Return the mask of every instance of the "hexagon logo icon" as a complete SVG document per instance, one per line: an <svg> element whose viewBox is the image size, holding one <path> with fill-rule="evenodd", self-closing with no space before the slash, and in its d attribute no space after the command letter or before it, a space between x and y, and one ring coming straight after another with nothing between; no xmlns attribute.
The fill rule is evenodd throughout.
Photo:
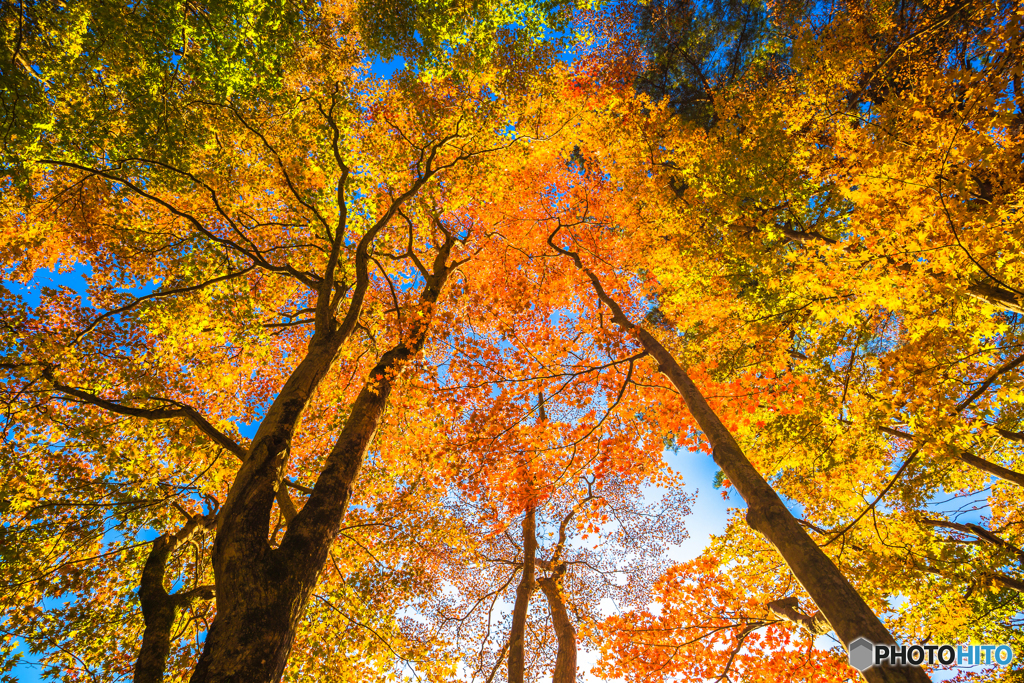
<svg viewBox="0 0 1024 683"><path fill-rule="evenodd" d="M873 644L864 638L858 638L849 645L849 665L859 671L863 671L872 666L874 662L873 654L874 648Z"/></svg>

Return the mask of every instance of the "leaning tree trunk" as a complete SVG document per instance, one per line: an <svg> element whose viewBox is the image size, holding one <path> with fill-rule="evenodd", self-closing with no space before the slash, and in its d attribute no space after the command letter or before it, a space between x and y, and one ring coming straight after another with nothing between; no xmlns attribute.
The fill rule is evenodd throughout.
<svg viewBox="0 0 1024 683"><path fill-rule="evenodd" d="M797 522L777 494L753 466L697 388L679 365L656 339L641 328L636 328L636 335L659 364L659 368L672 382L711 443L714 460L747 503L746 522L772 543L840 638L847 647L859 637L875 643L893 644L895 640L857 591ZM919 668L881 668L873 667L861 673L871 683L929 681L927 675Z"/></svg>
<svg viewBox="0 0 1024 683"><path fill-rule="evenodd" d="M575 266L587 275L600 300L612 311L614 322L624 331L634 336L657 363L659 371L671 381L712 446L713 458L747 503L746 522L771 542L847 648L857 639L864 638L876 644L894 644L895 640L857 591L798 523L774 490L751 464L731 434L711 408L699 390L668 350L651 334L628 319L618 304L607 294L596 275L584 266L579 255L554 244L555 232L547 240L553 248L574 260ZM919 667L894 668L871 667L861 673L869 683L921 683L931 680Z"/></svg>

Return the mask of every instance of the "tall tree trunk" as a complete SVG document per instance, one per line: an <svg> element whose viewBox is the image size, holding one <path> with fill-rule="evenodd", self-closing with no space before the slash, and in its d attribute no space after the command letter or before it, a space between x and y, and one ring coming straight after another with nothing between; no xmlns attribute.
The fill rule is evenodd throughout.
<svg viewBox="0 0 1024 683"><path fill-rule="evenodd" d="M275 682L283 675L296 630L326 558L331 543L343 519L359 470L392 390L394 372L419 349L421 342L398 346L385 353L352 406L351 413L305 505L291 521L278 548L271 548L267 535L269 520L261 517L232 537L219 536L213 560L218 594L218 614L208 634L192 683L220 681ZM273 500L273 488L262 504Z"/></svg>
<svg viewBox="0 0 1024 683"><path fill-rule="evenodd" d="M658 370L670 380L682 397L687 407L711 444L714 459L748 505L746 522L771 542L847 648L859 637L878 644L892 644L896 641L852 585L798 523L774 490L750 463L731 434L711 408L699 390L674 358L660 342L642 327L631 322L619 306L605 291L596 275L584 266L578 254L558 247L553 241L557 231L549 237L549 244L559 252L572 258L577 268L586 274L601 301L612 311L614 323L637 339L658 364ZM872 667L861 673L869 683L921 683L930 680L918 667L894 668Z"/></svg>
<svg viewBox="0 0 1024 683"><path fill-rule="evenodd" d="M155 541L145 564L139 593L145 627L141 646L134 667L134 683L162 683L171 644L172 630L177 611L176 601L168 594L163 585L164 568L169 553L165 552L163 546L167 545L167 536L162 536Z"/></svg>
<svg viewBox="0 0 1024 683"><path fill-rule="evenodd" d="M302 582L292 580L293 569L301 569L302 562L294 562L281 548L271 549L268 537L272 508L286 463L292 434L313 392L327 372L337 352L329 341L321 342L314 337L309 352L289 378L269 410L254 439L247 458L241 467L218 519L218 530L212 558L217 592L217 614L206 638L203 650L191 679L193 683L221 681L277 682L283 674L294 636L294 627L305 608L309 588L303 597ZM358 418L357 406L353 406L349 424Z"/></svg>
<svg viewBox="0 0 1024 683"><path fill-rule="evenodd" d="M524 514L522 525L524 555L521 579L517 587L509 637L508 678L509 683L523 683L525 675L525 629L530 599L536 587L535 568L537 544L536 537L536 514L535 509L532 505Z"/></svg>
<svg viewBox="0 0 1024 683"><path fill-rule="evenodd" d="M538 583L547 600L557 641L557 650L555 667L552 678L552 683L575 683L577 670L577 652L576 633L568 614L558 584L564 573L565 565L560 565L552 575L540 579Z"/></svg>
<svg viewBox="0 0 1024 683"><path fill-rule="evenodd" d="M456 241L449 235L439 250L420 299L423 314L402 341L382 355L351 407L350 414L303 508L291 520L278 548L272 548L268 539L272 506L283 479L292 433L316 386L326 374L340 346L335 337L314 335L307 355L286 382L261 425L218 518L218 530L213 556L218 613L209 631L190 683L275 683L283 676L294 637L347 507L360 468L402 366L422 349L433 314L433 310L451 269L446 262Z"/></svg>
<svg viewBox="0 0 1024 683"><path fill-rule="evenodd" d="M200 587L191 591L173 594L169 594L164 585L164 581L167 562L174 550L189 538L200 528L211 528L215 519L212 514L207 517L193 517L176 533L162 535L154 541L143 569L139 593L145 628L142 643L134 668L134 683L162 683L172 638L172 628L179 608L195 597L212 598L213 594L209 587Z"/></svg>
<svg viewBox="0 0 1024 683"><path fill-rule="evenodd" d="M860 637L875 643L893 644L895 640L859 594L832 562L797 522L777 494L753 466L689 377L661 344L645 330L635 326L634 332L658 363L660 371L671 380L711 444L714 459L748 504L747 523L767 538L778 551L846 647ZM881 668L873 667L861 673L869 683L929 681L927 675L919 668Z"/></svg>

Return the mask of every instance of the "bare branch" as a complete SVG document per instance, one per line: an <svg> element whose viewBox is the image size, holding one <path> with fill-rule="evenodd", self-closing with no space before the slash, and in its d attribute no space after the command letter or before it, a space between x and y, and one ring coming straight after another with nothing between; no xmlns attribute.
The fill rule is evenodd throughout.
<svg viewBox="0 0 1024 683"><path fill-rule="evenodd" d="M120 307L104 312L98 316L76 335L69 345L74 346L106 318L126 312L145 301L160 298L168 297L200 290L208 286L243 276L252 270L255 264L241 270L233 272L193 285L155 292L135 298L132 302Z"/></svg>
<svg viewBox="0 0 1024 683"><path fill-rule="evenodd" d="M821 635L829 633L832 629L827 620L820 612L816 612L811 616L798 611L799 601L795 595L770 602L765 605L770 612L780 618L805 627L814 635Z"/></svg>
<svg viewBox="0 0 1024 683"><path fill-rule="evenodd" d="M1002 365L991 375L986 379L978 389L956 406L956 413L961 412L988 389L997 378L1024 363L1024 353L1016 358Z"/></svg>
<svg viewBox="0 0 1024 683"><path fill-rule="evenodd" d="M58 391L113 413L152 420L162 420L183 417L188 419L203 433L218 445L233 453L243 461L246 456L246 449L216 428L193 408L169 399L155 399L177 406L173 408L135 408L102 398L84 390L65 385L55 379L52 366L44 365L42 371L43 375Z"/></svg>

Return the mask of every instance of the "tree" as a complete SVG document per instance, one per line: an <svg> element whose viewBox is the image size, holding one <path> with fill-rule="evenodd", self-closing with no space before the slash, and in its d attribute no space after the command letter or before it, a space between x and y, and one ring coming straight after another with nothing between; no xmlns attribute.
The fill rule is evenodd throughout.
<svg viewBox="0 0 1024 683"><path fill-rule="evenodd" d="M1013 307L1014 257L1001 251L1014 232L1001 214L1015 201L1015 179L999 170L1017 154L1013 123L1020 109L1013 97L1014 21L999 8L969 6L910 11L890 23L853 13L798 40L798 76L773 86L727 96L736 125L721 127L718 151L698 142L678 148L676 160L706 158L685 175L695 191L675 204L682 213L714 196L726 221L705 224L708 242L672 245L693 255L709 247L728 255L706 275L712 290L662 307L684 309L710 293L720 301L734 297L738 307L703 328L729 351L717 360L714 374L736 394L758 396L747 437L766 455L765 468L780 472L779 488L805 505L804 521L823 545L840 548L854 573L882 595L894 595L906 584L947 595L942 608L950 619L936 623L932 601L923 595L903 610L902 626L921 638L965 621L983 637L1013 638L1020 566L1015 552L1017 448L998 431L1013 432L1013 406L995 394L988 405L975 406L997 382L1013 387L1017 319ZM932 505L939 491L986 495L993 514L970 531L954 509L937 516ZM948 185L953 168L971 183L992 176L1008 194L982 199ZM792 375L791 394L769 398L767 379ZM875 65L850 59L851 45L870 45ZM900 98L878 94L864 95L884 81ZM973 58L986 65L984 78L963 64ZM1001 478L986 492L990 474ZM1007 270L990 270L986 258ZM954 118L967 128L949 128Z"/></svg>
<svg viewBox="0 0 1024 683"><path fill-rule="evenodd" d="M302 43L338 53L337 42L353 35L332 5L292 2L177 3L160 0L130 4L83 0L65 3L33 2L7 3L0 9L3 99L3 172L21 184L33 174L32 163L40 158L58 156L64 160L91 165L102 159L143 153L177 165L187 164L188 150L211 142L202 117L185 103L196 97L226 102L241 96L272 97L281 87L286 68L293 68Z"/></svg>
<svg viewBox="0 0 1024 683"><path fill-rule="evenodd" d="M235 0L217 3L158 0L130 3L84 0L62 3L27 1L0 6L0 73L3 140L1 172L23 188L33 173L32 164L44 157L92 166L115 157L144 156L191 171L191 151L216 144L202 113L193 105L197 99L237 105L244 101L273 101L290 90L286 85L290 73L377 58L406 57L411 68L440 77L505 69L505 77L520 77L539 53L550 51L544 28L562 25L572 6L529 2L437 5L417 2L365 3L295 0Z"/></svg>
<svg viewBox="0 0 1024 683"><path fill-rule="evenodd" d="M584 240L580 247L616 268L612 281L643 274L625 287L649 286L648 300L632 309L689 364L693 377L778 490L804 507L802 523L878 608L909 584L923 587L891 623L907 637L924 638L970 624L980 638L1014 639L1019 605L1017 453L1013 398L1017 332L1015 231L1017 174L1005 172L1019 157L1019 102L1014 85L1017 23L1014 6L951 5L933 8L905 4L893 9L837 7L835 13L815 17L787 39L793 47L788 71L763 70L715 92L716 124L697 128L647 105L620 105L602 133L589 135L575 154L596 188L585 197L590 207L605 202L603 238ZM929 509L941 492L986 496L992 513L979 521L956 520L965 511ZM585 73L577 86L600 98L601 77ZM745 557L752 549L738 539L726 560ZM603 244L611 235L631 237L628 247ZM941 619L926 592L943 594ZM633 142L597 145L612 132ZM638 198L613 207L609 193ZM645 166L654 183L629 172ZM684 424L679 437L695 445Z"/></svg>
<svg viewBox="0 0 1024 683"><path fill-rule="evenodd" d="M442 567L451 586L446 596L424 612L439 634L446 634L463 652L463 662L472 663L471 680L536 680L551 676L552 680L571 681L576 679L579 643L595 648L599 641L592 636L603 619L601 602L611 600L618 609L638 609L650 595L652 579L668 566L664 548L685 536L681 520L688 511L686 495L669 495L657 505L640 505L636 485L629 485L626 477L606 476L599 480L595 476L551 493L547 499L536 503L505 529L493 532L480 543L461 550L466 557L452 556ZM502 601L511 608L504 614L497 607ZM533 577L526 560L533 555Z"/></svg>
<svg viewBox="0 0 1024 683"><path fill-rule="evenodd" d="M547 239L555 251L572 259L578 269L586 274L600 299L611 311L612 321L626 332L634 335L644 349L657 361L659 370L669 378L710 443L715 460L732 482L748 504L747 523L769 539L847 647L858 638L865 638L875 643L893 643L894 639L865 601L798 523L775 492L746 457L726 427L708 404L703 395L676 360L658 340L643 328L630 321L616 301L609 296L595 273L586 267L576 252L556 244L555 237L561 229L560 224ZM918 669L890 669L872 668L862 673L868 681L928 680Z"/></svg>
<svg viewBox="0 0 1024 683"><path fill-rule="evenodd" d="M5 224L24 273L55 256L88 260L96 298L111 303L103 313L80 306L71 290L47 293L36 311L22 310L6 331L7 405L19 414L7 453L23 462L6 507L21 519L13 534L24 562L10 578L8 599L16 603L93 587L62 579L90 557L86 546L101 546L111 531L103 511L85 525L73 521L66 527L44 514L68 472L90 506L110 487L123 499L100 503L125 518L114 529L128 539L158 505L164 518L177 503L187 517L186 527L166 532L150 552L144 577L158 574L173 546L194 528L203 495L209 498L206 514L216 514L216 540L196 574L211 576L217 606L191 680L279 680L296 633L351 497L354 483L389 398L426 342L432 321L445 309L446 281L473 251L479 230L459 211L479 190L485 160L519 144L497 121L512 116L523 130L545 125L525 100L493 98L486 86L443 82L396 88L316 73L290 77L295 96L284 106L198 104L217 140L199 172L136 156L93 168L54 158L39 179L44 190L25 207L12 200ZM267 410L249 444L229 432L234 418L249 419L264 401ZM160 589L141 592L149 642L164 597ZM35 537L60 549L50 569L29 560ZM148 287L145 294L121 293L113 285ZM282 535L271 526L275 509L285 522ZM138 457L151 462L138 482ZM317 424L338 424L334 435L323 433ZM222 455L242 460L237 474ZM197 586L188 595L199 599L210 592ZM85 256L97 244L101 258ZM37 229L18 235L28 221ZM74 442L75 452L54 448ZM116 451L137 448L134 458Z"/></svg>
<svg viewBox="0 0 1024 683"><path fill-rule="evenodd" d="M855 673L837 653L815 650L812 640L821 631L805 627L795 628L790 622L797 619L813 625L813 620L799 610L796 597L773 601L765 600L779 590L773 586L762 593L764 574L759 575L753 567L735 566L724 572L716 557L706 554L694 560L675 566L660 579L655 591L658 613L640 610L611 618L602 626L607 638L602 647L601 674L608 676L621 676L630 681L661 680L666 676L680 676L700 680L769 681L777 680L836 681L854 680Z"/></svg>
<svg viewBox="0 0 1024 683"><path fill-rule="evenodd" d="M146 89L148 57L108 70L125 76L114 107L89 83L115 19L67 39L17 24L36 54L45 40L101 41L52 71L71 85L15 94L23 102L54 99L53 130L11 146L21 191L3 194L5 278L27 282L39 268L86 264L87 290L2 291L5 428L2 495L5 628L46 649L54 673L158 680L165 671L199 680L380 678L406 667L430 680L449 680L463 664L480 676L570 675L576 641L595 643L601 598L617 594L632 612L610 622L606 669L640 681L658 667L687 674L756 679L759 663L774 676L842 678L841 654L811 650L809 635L833 627L840 639L1018 638L1021 588L1019 377L1020 29L1015 5L733 6L722 22L695 5L614 8L673 40L662 55L600 26L612 46L562 68L547 45L518 50L530 41L486 22L505 5L462 8L469 25L440 21L420 8L372 19L382 46L420 60L434 44L453 66L400 73L386 85L358 75L367 58L346 7L298 18L319 30L233 63L249 85L228 97L206 46L158 96ZM610 514L634 511L645 486L679 486L660 456L665 445L709 449L748 508L701 559L665 572L658 589L665 612L646 610L660 562L636 562L629 587L603 580L643 544ZM983 496L990 512L968 519L936 499L940 492ZM189 13L166 21L231 45L230 22L192 27ZM463 51L458 42L492 27L499 50ZM922 670L872 669L868 680L923 680ZM662 69L664 88L632 88L647 63ZM584 549L582 533L615 536L622 548ZM142 610L123 625L123 603L138 596ZM60 113L86 101L88 124ZM639 641L636 629L661 628L664 640ZM510 603L506 621L490 622L502 599ZM141 136L155 120L171 137ZM41 73L16 71L18 89ZM406 28L387 44L389 20ZM702 665L698 642L716 649ZM72 10L46 9L63 23Z"/></svg>
<svg viewBox="0 0 1024 683"><path fill-rule="evenodd" d="M475 261L494 265L496 274L479 269L467 274L465 302L480 312L466 329L446 340L452 350L450 369L431 393L452 396L450 412L432 441L460 463L453 473L460 494L447 503L456 518L478 530L467 534L478 542L450 548L438 568L446 584L432 606L422 608L429 629L459 650L473 680L531 680L553 672L575 678L576 632L602 620L601 600L610 598L623 607L644 604L652 580L666 563L659 557L669 543L678 542L687 498L673 493L661 511L639 504L644 484L678 485L678 479L664 472L657 434L651 434L637 408L635 357L622 357L614 343L603 349L592 344L589 320L562 314L558 283L548 281L547 294L524 306L522 285L547 271L543 262L525 263L510 258L507 239L517 227L488 222L492 227L494 257ZM546 398L538 405L537 390Z"/></svg>

